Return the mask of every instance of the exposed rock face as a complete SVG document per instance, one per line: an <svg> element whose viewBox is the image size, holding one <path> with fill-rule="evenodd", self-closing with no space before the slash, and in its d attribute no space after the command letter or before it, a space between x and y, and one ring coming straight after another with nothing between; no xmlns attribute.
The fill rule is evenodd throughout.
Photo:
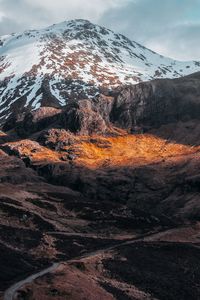
<svg viewBox="0 0 200 300"><path fill-rule="evenodd" d="M62 150L64 147L72 145L76 143L76 138L71 132L67 131L64 129L48 129L50 130L46 130L41 133L38 138L38 142L43 145L49 147L47 148L58 150Z"/></svg>
<svg viewBox="0 0 200 300"><path fill-rule="evenodd" d="M70 103L67 107L66 111L63 115L63 127L69 130L74 133L78 133L84 135L89 135L93 133L97 133L101 134L105 133L106 129L106 124L103 118L90 100L81 100L76 103Z"/></svg>
<svg viewBox="0 0 200 300"><path fill-rule="evenodd" d="M8 120L4 126L5 130L15 127L20 135L28 136L29 134L43 129L49 127L53 127L64 128L72 132L82 135L99 134L103 134L109 131L114 125L135 132L143 132L154 128L158 128L162 125L180 122L187 122L195 119L199 120L200 116L200 73L197 73L183 78L171 80L167 79L147 82L132 86L122 88L120 92L116 92L116 96L110 96L100 95L94 99L90 99L74 101L69 102L66 107L61 110L53 108L44 107L37 110L26 115L19 122L13 121L12 117Z"/></svg>
<svg viewBox="0 0 200 300"><path fill-rule="evenodd" d="M41 130L49 126L49 125L53 125L54 122L58 121L62 111L63 110L50 107L42 107L38 109L38 110L30 112L26 114L18 115L11 116L8 120L3 126L3 130L7 131L11 129L15 128L17 132L20 136L26 136L30 135L30 134Z"/></svg>
<svg viewBox="0 0 200 300"><path fill-rule="evenodd" d="M65 109L59 109L48 107L42 107L37 110L24 115L20 117L12 117L4 124L3 129L6 131L14 128L20 136L24 137L28 136L32 133L37 132L46 128L51 127L65 128L65 129L77 134L88 135L95 133L100 134L104 134L108 128L110 122L109 117L113 106L114 98L101 95L94 101L90 100L81 100L74 102L69 102Z"/></svg>
<svg viewBox="0 0 200 300"><path fill-rule="evenodd" d="M160 127L161 125L181 121L187 121L193 119L200 119L200 73L197 73L183 78L171 80L166 79L164 80L157 80L138 84L138 85L124 88L116 98L112 113L112 118L113 122L125 128L129 128L133 129L139 127L146 129L154 127Z"/></svg>

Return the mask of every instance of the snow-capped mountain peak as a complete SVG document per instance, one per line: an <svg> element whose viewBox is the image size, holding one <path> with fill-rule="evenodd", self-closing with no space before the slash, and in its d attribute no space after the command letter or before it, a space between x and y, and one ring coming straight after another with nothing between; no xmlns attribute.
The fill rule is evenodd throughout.
<svg viewBox="0 0 200 300"><path fill-rule="evenodd" d="M107 88L111 89L122 84L133 84L155 78L174 78L189 74L200 70L200 62L180 62L160 55L123 36L105 28L94 24L86 20L74 20L55 24L44 29L26 31L20 34L16 34L0 37L0 117L2 121L9 116L14 110L34 109L38 108L42 105L64 106L69 99L92 98L103 88Z"/></svg>

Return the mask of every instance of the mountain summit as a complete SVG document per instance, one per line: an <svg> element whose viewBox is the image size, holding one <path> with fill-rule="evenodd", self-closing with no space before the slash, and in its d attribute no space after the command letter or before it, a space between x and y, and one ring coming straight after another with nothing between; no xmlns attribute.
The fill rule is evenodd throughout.
<svg viewBox="0 0 200 300"><path fill-rule="evenodd" d="M91 98L98 94L102 89L111 89L124 84L135 84L139 82L157 78L174 78L189 74L200 70L200 62L182 62L167 58L160 55L123 36L105 28L91 23L85 20L74 20L64 22L39 30L31 30L18 34L0 37L0 121L2 122L10 116L14 111L21 112L25 110L33 110L43 106L65 106L68 100L73 99Z"/></svg>

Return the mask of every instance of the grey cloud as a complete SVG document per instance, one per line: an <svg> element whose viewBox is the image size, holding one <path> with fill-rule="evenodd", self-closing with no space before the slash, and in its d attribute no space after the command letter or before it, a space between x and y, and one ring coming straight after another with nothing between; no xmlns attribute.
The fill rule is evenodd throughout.
<svg viewBox="0 0 200 300"><path fill-rule="evenodd" d="M165 35L161 35L156 38L153 38L147 42L147 46L163 53L164 55L173 57L178 59L185 60L200 60L200 38L199 40L200 34L200 24L184 24L173 27L173 30L167 31L166 30Z"/></svg>
<svg viewBox="0 0 200 300"><path fill-rule="evenodd" d="M31 28L34 28L34 26L43 26L47 20L45 16L45 10L34 6L30 4L23 0L0 0L0 11L2 12L3 16L0 21L0 35L4 34L8 34L14 32L16 32Z"/></svg>
<svg viewBox="0 0 200 300"><path fill-rule="evenodd" d="M122 3L121 0L90 0L85 1L81 0L55 0L57 1L49 0L0 0L0 15L3 14L4 16L0 21L0 35L10 33L10 29L12 31L23 30L27 29L38 28L49 25L66 20L78 18L83 18L98 22L98 19L109 9L121 6ZM124 3L125 3L130 0L125 0Z"/></svg>
<svg viewBox="0 0 200 300"><path fill-rule="evenodd" d="M130 38L162 54L183 60L192 59L200 59L200 54L198 54L198 49L200 46L200 2L197 0L167 0L163 1L159 0L138 0L135 2L131 1L121 9L113 9L112 12L104 14L104 15L100 21L103 25L112 27L114 29L126 35ZM193 20L192 16L194 11L199 12L199 23L196 24L192 24Z"/></svg>
<svg viewBox="0 0 200 300"><path fill-rule="evenodd" d="M83 0L55 0L0 0L0 35L20 31L27 29L39 28L69 19L84 18L100 24L124 34L130 38L164 55L180 59L200 59L198 51L200 44L200 0L101 0L88 0L83 2Z"/></svg>

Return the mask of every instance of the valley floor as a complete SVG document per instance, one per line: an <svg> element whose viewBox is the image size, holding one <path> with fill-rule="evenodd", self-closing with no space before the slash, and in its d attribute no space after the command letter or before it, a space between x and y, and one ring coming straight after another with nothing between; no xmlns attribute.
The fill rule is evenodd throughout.
<svg viewBox="0 0 200 300"><path fill-rule="evenodd" d="M80 300L117 299L121 300L138 299L177 300L200 299L200 288L199 284L200 270L199 176L200 158L200 149L198 145L164 138L155 133L132 135L121 132L114 136L75 136L59 129L51 130L50 134L40 132L24 140L18 139L11 133L1 135L0 140L0 230L0 263L1 267L0 280L1 299L59 300L64 299ZM68 141L65 145L59 143L64 139Z"/></svg>

